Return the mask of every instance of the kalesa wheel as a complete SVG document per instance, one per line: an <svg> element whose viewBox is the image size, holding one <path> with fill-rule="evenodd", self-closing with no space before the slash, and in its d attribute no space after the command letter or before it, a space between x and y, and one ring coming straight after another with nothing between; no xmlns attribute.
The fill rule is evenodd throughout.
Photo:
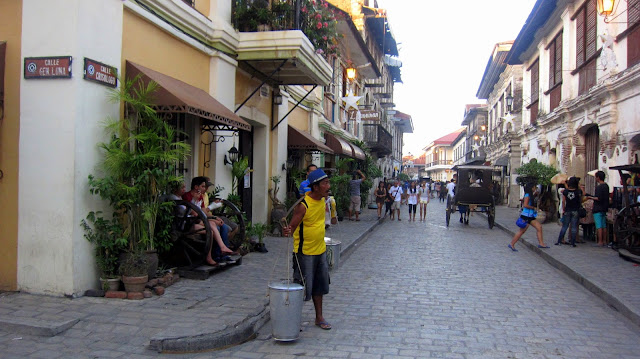
<svg viewBox="0 0 640 359"><path fill-rule="evenodd" d="M628 207L623 208L617 215L614 222L614 231L616 238L617 245L619 249L625 249L635 255L640 255L640 203L635 203Z"/></svg>
<svg viewBox="0 0 640 359"><path fill-rule="evenodd" d="M491 206L487 208L487 212L488 224L490 229L494 229L493 228L495 224L495 209L494 205L491 205Z"/></svg>

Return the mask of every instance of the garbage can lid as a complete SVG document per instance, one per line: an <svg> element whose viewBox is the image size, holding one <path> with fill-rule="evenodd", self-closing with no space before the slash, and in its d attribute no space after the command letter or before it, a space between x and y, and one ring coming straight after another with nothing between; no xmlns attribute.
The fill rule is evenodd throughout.
<svg viewBox="0 0 640 359"><path fill-rule="evenodd" d="M282 281L272 282L268 285L269 288L277 290L290 291L294 291L303 290L304 288L303 286L297 283L289 282L285 280Z"/></svg>

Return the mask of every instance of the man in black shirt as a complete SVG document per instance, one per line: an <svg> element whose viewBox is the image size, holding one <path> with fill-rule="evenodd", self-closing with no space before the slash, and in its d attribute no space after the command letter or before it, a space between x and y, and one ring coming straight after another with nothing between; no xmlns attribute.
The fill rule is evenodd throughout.
<svg viewBox="0 0 640 359"><path fill-rule="evenodd" d="M595 196L590 196L587 198L594 200L593 211L594 220L597 233L597 246L602 247L606 246L607 237L607 229L606 216L609 206L609 186L604 182L605 176L604 171L598 171L595 175L597 185L595 191Z"/></svg>

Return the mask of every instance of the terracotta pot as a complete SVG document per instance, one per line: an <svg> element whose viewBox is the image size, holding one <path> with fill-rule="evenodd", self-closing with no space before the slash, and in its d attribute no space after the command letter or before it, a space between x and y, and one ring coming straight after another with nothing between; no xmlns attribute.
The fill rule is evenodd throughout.
<svg viewBox="0 0 640 359"><path fill-rule="evenodd" d="M100 278L100 280L102 284L102 289L110 291L118 291L120 286L120 279L119 277L117 278L108 278L106 279Z"/></svg>
<svg viewBox="0 0 640 359"><path fill-rule="evenodd" d="M148 275L132 277L124 276L123 274L122 278L122 282L124 283L126 293L127 292L141 292L144 290L145 286L148 281Z"/></svg>

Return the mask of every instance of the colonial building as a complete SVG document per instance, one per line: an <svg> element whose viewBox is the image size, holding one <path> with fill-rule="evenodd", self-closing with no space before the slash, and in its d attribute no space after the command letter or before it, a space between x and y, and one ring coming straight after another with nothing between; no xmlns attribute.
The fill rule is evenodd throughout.
<svg viewBox="0 0 640 359"><path fill-rule="evenodd" d="M453 175L454 145L465 128L459 128L459 129L449 134L435 140L422 149L425 151L425 177L429 177L434 181L447 181L451 179Z"/></svg>
<svg viewBox="0 0 640 359"><path fill-rule="evenodd" d="M512 105L514 98L522 98L522 65L506 65L505 59L511 49L513 40L496 44L490 56L478 90L476 96L487 101L486 144L484 148L486 155L486 162L494 167L494 180L499 184L500 192L498 200L498 204L507 204L513 207L520 205L520 186L515 182L516 175L515 170L521 166L520 137L514 129L521 128L521 107Z"/></svg>
<svg viewBox="0 0 640 359"><path fill-rule="evenodd" d="M534 158L558 168L562 172L584 178L588 193L593 193L595 185L594 178L586 175L588 171L599 169L607 173L607 181L610 186L618 185L620 180L617 171L607 171L607 167L637 162L640 155L640 115L637 109L640 105L640 12L640 0L615 1L612 11L607 15L598 9L596 0L575 1L538 0L504 61L508 65L523 65L522 95L512 91L518 89L518 83L504 84L506 89L511 86L515 113L522 107L521 124L514 129L521 138L520 148L523 164Z"/></svg>
<svg viewBox="0 0 640 359"><path fill-rule="evenodd" d="M194 176L205 175L224 188L222 197L232 191L231 166L235 154L247 157L251 170L239 190L243 210L252 221L266 223L271 206L267 193L272 176L286 176L289 164L301 167L310 162L331 167L337 158L335 147L331 148L325 135L339 135L341 155L364 160L365 152L353 142L365 139L364 121L374 121L378 136L395 135L398 127L386 111L392 109L393 83L400 80L397 48L384 11L368 1L354 1L336 26L342 52L328 46L323 52L317 36L304 34L292 0L272 3L280 9L270 24L259 24L259 32L235 0L50 1L46 12L42 11L41 2L34 0L0 1L0 206L15 209L0 212L3 240L0 244L0 290L19 290L60 295L77 295L97 285L97 275L91 246L84 238L80 222L89 211L106 209L106 205L89 193L87 175L100 173L101 154L96 144L108 140L102 124L106 118L121 118L120 104L109 102L108 91L123 80L139 76L146 83L155 82L160 86L153 106L164 118L187 135L182 139L194 149L188 159L177 165L187 184ZM356 113L350 113L342 97L348 97L347 88L365 101L356 103ZM386 149L376 149L381 159L392 162L392 154ZM358 69L356 77L348 78L346 68ZM74 14L76 21L69 21L69 14ZM284 201L285 190L278 193ZM42 42L43 32L49 41Z"/></svg>
<svg viewBox="0 0 640 359"><path fill-rule="evenodd" d="M469 165L478 164L484 164L486 156L485 148L487 143L487 106L482 104L469 104L465 106L464 121L460 124L466 127L466 137L465 141L466 145L465 157L466 161L464 163Z"/></svg>

